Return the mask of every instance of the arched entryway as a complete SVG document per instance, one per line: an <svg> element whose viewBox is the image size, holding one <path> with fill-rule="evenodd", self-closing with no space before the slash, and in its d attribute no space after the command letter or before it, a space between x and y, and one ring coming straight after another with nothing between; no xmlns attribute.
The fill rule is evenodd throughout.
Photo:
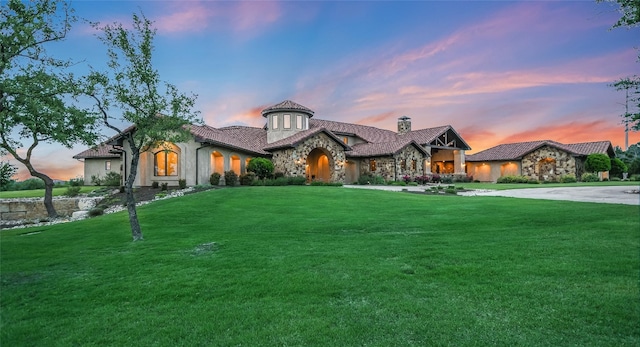
<svg viewBox="0 0 640 347"><path fill-rule="evenodd" d="M211 156L211 172L213 173L217 173L223 175L224 173L224 157L220 152L214 151Z"/></svg>
<svg viewBox="0 0 640 347"><path fill-rule="evenodd" d="M552 158L543 158L538 163L539 180L544 181L555 178L556 160Z"/></svg>
<svg viewBox="0 0 640 347"><path fill-rule="evenodd" d="M230 158L230 169L233 171L238 175L242 174L241 169L241 161L239 156L237 155L231 155Z"/></svg>
<svg viewBox="0 0 640 347"><path fill-rule="evenodd" d="M316 148L310 152L306 159L307 165L306 172L307 170L307 179L310 181L319 181L328 182L331 180L333 168L334 161L330 154L325 149L321 148Z"/></svg>

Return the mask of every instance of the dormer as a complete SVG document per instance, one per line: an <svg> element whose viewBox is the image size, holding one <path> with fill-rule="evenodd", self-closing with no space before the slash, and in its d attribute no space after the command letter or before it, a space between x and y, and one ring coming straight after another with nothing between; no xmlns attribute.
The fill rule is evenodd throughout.
<svg viewBox="0 0 640 347"><path fill-rule="evenodd" d="M267 143L272 143L283 139L305 130L309 130L309 119L314 116L314 111L306 107L289 100L285 101L267 108L262 111L262 116L267 119Z"/></svg>

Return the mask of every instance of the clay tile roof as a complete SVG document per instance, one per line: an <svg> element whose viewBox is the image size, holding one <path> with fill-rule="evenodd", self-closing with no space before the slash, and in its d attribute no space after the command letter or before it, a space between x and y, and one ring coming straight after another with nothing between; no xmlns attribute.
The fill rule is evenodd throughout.
<svg viewBox="0 0 640 347"><path fill-rule="evenodd" d="M593 153L597 153L606 154L612 157L615 153L610 142L611 141L599 141L597 142L590 142L582 143L568 144L567 146L574 150L577 153L583 155L588 155Z"/></svg>
<svg viewBox="0 0 640 347"><path fill-rule="evenodd" d="M266 131L261 128L257 128L238 126L217 129L206 125L192 125L190 129L191 133L196 137L196 141L204 143L216 144L223 147L251 152L257 154L265 155L269 153L261 149L266 146Z"/></svg>
<svg viewBox="0 0 640 347"><path fill-rule="evenodd" d="M315 112L310 109L306 107L294 102L290 100L285 100L285 101L269 107L262 110L262 114L265 118L267 114L272 112L279 111L301 111L307 113L311 118Z"/></svg>
<svg viewBox="0 0 640 347"><path fill-rule="evenodd" d="M73 156L74 159L99 158L118 158L121 156L117 153L120 152L111 145L105 144L106 143L102 143L98 145Z"/></svg>
<svg viewBox="0 0 640 347"><path fill-rule="evenodd" d="M306 139L315 135L322 132L326 134L342 146L348 151L352 149L339 139L336 135L324 128L313 128L307 130L301 131L293 135L281 140L272 143L263 148L268 151L277 149L290 147L294 147L298 144Z"/></svg>
<svg viewBox="0 0 640 347"><path fill-rule="evenodd" d="M428 155L424 148L414 141L409 139L409 140L380 143L363 143L352 146L352 151L347 153L347 157L359 157L382 156L392 155L399 152L408 145L412 145L421 151L423 154Z"/></svg>
<svg viewBox="0 0 640 347"><path fill-rule="evenodd" d="M309 124L310 128L324 128L338 135L355 135L363 139L368 142L374 143L389 142L397 141L397 135L395 132L383 129L367 126L349 123L315 119L316 120L309 120Z"/></svg>
<svg viewBox="0 0 640 347"><path fill-rule="evenodd" d="M525 155L545 145L557 148L576 156L587 155L593 153L600 153L609 154L614 152L607 149L612 145L607 141L572 144L564 144L550 140L537 140L539 141L522 142L518 143L502 144L477 153L467 156L465 160L470 162L489 161L516 160L520 159Z"/></svg>

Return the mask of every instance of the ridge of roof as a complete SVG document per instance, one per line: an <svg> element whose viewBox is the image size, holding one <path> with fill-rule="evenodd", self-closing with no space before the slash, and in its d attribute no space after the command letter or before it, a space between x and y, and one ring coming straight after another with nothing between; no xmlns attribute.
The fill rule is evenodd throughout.
<svg viewBox="0 0 640 347"><path fill-rule="evenodd" d="M609 141L604 141L590 142L571 144L565 144L551 140L538 140L531 141L502 144L495 146L477 153L468 155L465 160L470 162L481 161L514 160L520 159L525 155L546 145L558 148L567 152L575 156L587 155L593 153L605 153L610 154L608 148L611 146Z"/></svg>
<svg viewBox="0 0 640 347"><path fill-rule="evenodd" d="M333 139L335 141L341 145L345 150L350 151L351 147L346 144L342 141L332 132L324 127L318 128L313 128L301 131L295 134L283 139L274 142L267 145L263 150L269 151L281 148L295 147L296 145L310 137L319 133L323 132Z"/></svg>

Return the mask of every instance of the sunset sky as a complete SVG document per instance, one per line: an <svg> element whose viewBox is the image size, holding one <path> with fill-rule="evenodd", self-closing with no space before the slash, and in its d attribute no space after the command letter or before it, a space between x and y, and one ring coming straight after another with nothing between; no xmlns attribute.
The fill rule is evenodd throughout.
<svg viewBox="0 0 640 347"><path fill-rule="evenodd" d="M155 65L163 79L177 86L182 92L198 94L197 106L206 124L216 127L232 125L264 126L260 113L263 108L289 99L315 110L315 118L363 124L395 130L398 116L411 116L413 129L451 124L473 149L470 154L503 143L550 139L564 143L610 140L614 146L624 146L624 129L620 115L624 110L624 94L607 86L617 79L640 73L636 47L640 46L640 29L610 28L620 16L614 5L592 1L419 1L395 2L373 1L289 1L285 2L189 1L76 1L72 2L78 16L91 21L129 23L132 13L141 10L157 27ZM50 47L52 53L81 62L75 68L79 74L88 70L88 65L104 67L106 59L105 49L86 22L77 22L66 42ZM35 166L56 179L67 179L82 175L82 164L71 157L87 147L80 145L68 150L59 145L39 145L34 154ZM640 142L640 133L629 134L629 144ZM19 179L29 178L26 170L19 165ZM114 132L104 129L105 138Z"/></svg>

